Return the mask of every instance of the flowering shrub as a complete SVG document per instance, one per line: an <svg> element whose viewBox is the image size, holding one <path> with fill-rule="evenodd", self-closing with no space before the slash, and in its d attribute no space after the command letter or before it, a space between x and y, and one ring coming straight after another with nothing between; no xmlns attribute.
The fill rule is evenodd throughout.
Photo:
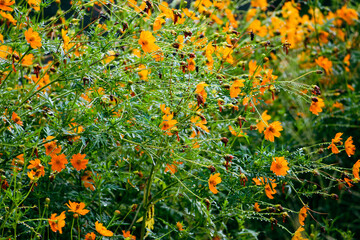
<svg viewBox="0 0 360 240"><path fill-rule="evenodd" d="M265 0L237 1L197 0L193 2L127 1L73 1L67 10L60 1L29 0L25 1L3 0L0 4L1 43L0 48L0 125L0 227L1 239L264 239L316 239L321 238L352 239L359 231L358 220L354 220L348 203L358 202L358 189L360 161L356 149L359 137L359 90L359 35L358 4L351 2L327 6L319 1L288 1L277 4ZM50 17L47 10L57 8L56 14Z"/></svg>

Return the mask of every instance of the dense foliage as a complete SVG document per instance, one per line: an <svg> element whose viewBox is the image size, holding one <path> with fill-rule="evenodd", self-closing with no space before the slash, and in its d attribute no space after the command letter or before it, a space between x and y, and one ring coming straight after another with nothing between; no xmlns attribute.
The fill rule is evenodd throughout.
<svg viewBox="0 0 360 240"><path fill-rule="evenodd" d="M359 175L360 161L356 149L359 145L359 72L360 43L358 13L360 6L355 0L344 3L313 0L309 1L223 1L198 0L193 2L177 1L171 2L126 0L73 1L67 9L60 1L21 0L0 0L0 203L0 239L294 239L354 239L359 231ZM47 11L51 8L59 9L52 17Z"/></svg>

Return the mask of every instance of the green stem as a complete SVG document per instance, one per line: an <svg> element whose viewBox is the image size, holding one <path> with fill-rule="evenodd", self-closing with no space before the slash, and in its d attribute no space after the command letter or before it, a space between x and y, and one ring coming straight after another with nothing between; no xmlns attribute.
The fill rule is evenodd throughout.
<svg viewBox="0 0 360 240"><path fill-rule="evenodd" d="M145 235L145 227L148 208L148 198L149 198L152 181L155 168L156 165L152 165L151 171L149 177L148 183L145 190L144 194L143 205L144 210L143 219L142 223L141 230L140 240L143 240Z"/></svg>

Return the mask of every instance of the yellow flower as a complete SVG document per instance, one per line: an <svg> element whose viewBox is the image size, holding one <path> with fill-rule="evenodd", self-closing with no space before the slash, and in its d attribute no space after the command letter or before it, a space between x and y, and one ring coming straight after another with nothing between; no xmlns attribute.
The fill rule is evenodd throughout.
<svg viewBox="0 0 360 240"><path fill-rule="evenodd" d="M354 146L353 141L351 135L345 142L345 150L349 157L350 157L350 156L355 154L355 149L356 151L355 144Z"/></svg>
<svg viewBox="0 0 360 240"><path fill-rule="evenodd" d="M26 31L25 32L25 37L27 41L31 46L34 49L40 48L42 46L41 41L41 39L38 33L33 31L33 30L34 29L30 28Z"/></svg>
<svg viewBox="0 0 360 240"><path fill-rule="evenodd" d="M287 172L289 169L287 160L284 159L284 157L275 157L275 159L273 159L270 170L274 172L277 176L284 176L288 173Z"/></svg>
<svg viewBox="0 0 360 240"><path fill-rule="evenodd" d="M161 14L157 17L156 18L153 25L153 30L154 32L161 29L162 27L162 25L164 25L166 21L162 18L167 15L163 14Z"/></svg>
<svg viewBox="0 0 360 240"><path fill-rule="evenodd" d="M264 25L261 26L261 24L260 20L257 19L253 21L250 25L248 29L251 31L252 30L254 34L259 35L261 37L265 37L267 34L267 27Z"/></svg>
<svg viewBox="0 0 360 240"><path fill-rule="evenodd" d="M218 192L217 188L216 190L216 185L220 183L222 182L220 181L222 181L220 177L219 178L220 173L216 173L216 174L211 175L208 181L210 191L215 194L219 193Z"/></svg>
<svg viewBox="0 0 360 240"><path fill-rule="evenodd" d="M102 235L102 236L106 236L109 237L113 236L113 232L109 230L106 230L108 229L104 226L102 225L104 224L97 222L99 221L96 221L95 226L96 231Z"/></svg>
<svg viewBox="0 0 360 240"><path fill-rule="evenodd" d="M265 136L265 139L270 141L273 142L274 142L274 137L280 137L281 135L280 131L284 130L283 129L281 125L281 122L277 121L276 121L272 123L268 125L268 126L264 132Z"/></svg>
<svg viewBox="0 0 360 240"><path fill-rule="evenodd" d="M303 232L305 229L303 227L299 227L294 234L292 238L292 240L309 240L307 239L302 237L301 232Z"/></svg>
<svg viewBox="0 0 360 240"><path fill-rule="evenodd" d="M329 59L322 56L316 59L315 60L316 64L324 69L327 75L331 74L332 72L332 61L329 60Z"/></svg>
<svg viewBox="0 0 360 240"><path fill-rule="evenodd" d="M267 124L268 126L268 120L272 119L271 118L271 116L267 114L267 110L262 113L261 118L259 121L256 126L257 126L259 133L262 133L266 127Z"/></svg>
<svg viewBox="0 0 360 240"><path fill-rule="evenodd" d="M347 8L347 7L345 4L342 8L336 11L336 15L344 20L347 24L352 25L356 22L353 20L358 20L358 14L356 10Z"/></svg>
<svg viewBox="0 0 360 240"><path fill-rule="evenodd" d="M319 112L322 112L322 108L325 106L324 101L320 98L314 98L313 100L312 98L312 101L311 105L309 109L313 114L318 115Z"/></svg>
<svg viewBox="0 0 360 240"><path fill-rule="evenodd" d="M90 210L84 209L85 207L85 203L81 202L79 203L75 202L71 202L69 199L69 204L67 203L65 204L70 210L67 211L77 213L81 215L86 215L89 211Z"/></svg>
<svg viewBox="0 0 360 240"><path fill-rule="evenodd" d="M258 178L254 178L252 179L256 185L265 185L265 188L264 186L266 196L270 199L272 199L274 198L273 195L276 194L277 190L276 192L275 188L277 185L274 179L265 179L262 177Z"/></svg>
<svg viewBox="0 0 360 240"><path fill-rule="evenodd" d="M266 10L267 8L267 0L251 0L251 7L259 7L263 10Z"/></svg>
<svg viewBox="0 0 360 240"><path fill-rule="evenodd" d="M7 11L13 11L13 10L10 6L14 4L15 4L15 0L1 0L0 3L0 10Z"/></svg>
<svg viewBox="0 0 360 240"><path fill-rule="evenodd" d="M178 221L176 225L179 231L183 231L183 225L179 222Z"/></svg>
<svg viewBox="0 0 360 240"><path fill-rule="evenodd" d="M337 154L339 153L339 151L337 147L337 145L342 145L343 143L341 142L342 138L341 137L343 133L339 133L341 132L337 133L334 139L332 139L332 142L328 147L329 150L331 147L332 153Z"/></svg>
<svg viewBox="0 0 360 240"><path fill-rule="evenodd" d="M261 210L259 205L256 201L254 205L254 209L256 212L260 212Z"/></svg>
<svg viewBox="0 0 360 240"><path fill-rule="evenodd" d="M206 90L205 92L205 87L209 85L204 82L199 82L201 83L197 84L196 88L195 93L201 95L202 99L204 103L206 102L207 94Z"/></svg>
<svg viewBox="0 0 360 240"><path fill-rule="evenodd" d="M52 214L49 220L48 221L52 231L55 232L59 231L61 235L62 233L62 229L65 225L65 220L66 216L65 215L65 211L63 211L59 216L55 216L57 215L56 213Z"/></svg>
<svg viewBox="0 0 360 240"><path fill-rule="evenodd" d="M307 212L308 208L309 207L305 206L301 208L299 212L299 222L302 227L304 224L304 222L307 216Z"/></svg>
<svg viewBox="0 0 360 240"><path fill-rule="evenodd" d="M141 80L143 80L147 81L148 79L148 74L152 72L151 71L150 69L148 70L147 70L146 66L141 64L138 69L139 70L138 74Z"/></svg>
<svg viewBox="0 0 360 240"><path fill-rule="evenodd" d="M245 81L241 79L242 80L235 80L232 84L230 88L230 97L233 98L237 97L240 94L241 90L240 88L245 86L244 85L243 82Z"/></svg>
<svg viewBox="0 0 360 240"><path fill-rule="evenodd" d="M27 1L31 8L32 7L35 11L39 11L40 10L40 6L41 0L27 0Z"/></svg>
<svg viewBox="0 0 360 240"><path fill-rule="evenodd" d="M159 48L155 43L156 39L155 38L150 31L142 31L139 38L138 42L142 47L143 51L147 53L153 52L159 49Z"/></svg>
<svg viewBox="0 0 360 240"><path fill-rule="evenodd" d="M360 161L359 159L353 166L352 173L353 171L353 175L355 179L360 179L359 175Z"/></svg>
<svg viewBox="0 0 360 240"><path fill-rule="evenodd" d="M14 19L11 14L5 13L7 12L0 11L0 16L6 19L7 19L7 21L14 25L16 25L17 21L17 20Z"/></svg>
<svg viewBox="0 0 360 240"><path fill-rule="evenodd" d="M162 130L166 131L166 135L167 133L170 137L172 135L171 130L174 129L176 124L177 124L177 120L174 120L173 118L173 114L165 114L163 117L163 121L160 125L159 128L160 126Z"/></svg>

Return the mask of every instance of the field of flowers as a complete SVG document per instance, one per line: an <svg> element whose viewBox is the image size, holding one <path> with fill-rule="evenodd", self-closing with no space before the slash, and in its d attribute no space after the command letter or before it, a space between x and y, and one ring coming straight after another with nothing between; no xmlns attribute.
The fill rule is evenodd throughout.
<svg viewBox="0 0 360 240"><path fill-rule="evenodd" d="M196 240L245 239L360 239L360 153L360 83L360 39L359 2L355 0L344 1L298 0L198 0L194 1L122 0L72 0L66 3L59 0L0 0L0 240L27 239L128 239L192 239Z"/></svg>

